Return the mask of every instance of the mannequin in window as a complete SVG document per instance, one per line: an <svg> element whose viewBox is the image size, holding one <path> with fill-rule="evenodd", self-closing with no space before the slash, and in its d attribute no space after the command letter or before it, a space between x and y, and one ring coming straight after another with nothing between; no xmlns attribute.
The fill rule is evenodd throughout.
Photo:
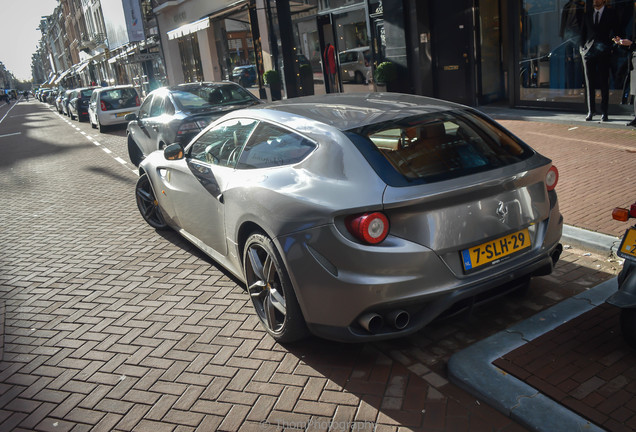
<svg viewBox="0 0 636 432"><path fill-rule="evenodd" d="M580 42L580 34L585 12L585 5L584 1L578 0L569 0L562 9L560 31L560 37L564 40L563 44L565 53L565 88L570 89L582 88L582 77L580 73L581 67L578 49Z"/></svg>
<svg viewBox="0 0 636 432"><path fill-rule="evenodd" d="M328 92L330 93L337 92L336 81L336 64L335 49L331 43L328 43L324 51L325 71L327 75L328 83Z"/></svg>
<svg viewBox="0 0 636 432"><path fill-rule="evenodd" d="M607 0L593 0L593 7L586 12L582 27L580 53L583 61L586 89L586 98L588 113L585 121L592 121L595 114L595 96L597 85L601 92L601 121L608 121L609 91L609 81L611 53L614 44L613 39L618 33L618 18L615 10L607 6Z"/></svg>

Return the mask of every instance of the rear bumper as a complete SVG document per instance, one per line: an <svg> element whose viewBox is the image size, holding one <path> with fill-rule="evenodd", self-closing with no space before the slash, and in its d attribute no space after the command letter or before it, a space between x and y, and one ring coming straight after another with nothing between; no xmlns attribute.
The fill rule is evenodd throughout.
<svg viewBox="0 0 636 432"><path fill-rule="evenodd" d="M531 277L550 274L561 250L560 239L562 220L557 209L555 222L547 224L542 236L543 241L529 252L501 263L484 272L457 277L437 254L424 246L389 236L381 246L364 246L347 240L332 226L323 226L276 239L279 250L289 272L303 314L309 328L315 335L344 342L359 342L402 337L417 331L462 300L481 295L497 294L516 288ZM379 315L383 324L371 333L360 324L360 318L369 314ZM401 329L391 325L388 315L404 310L410 317L408 324Z"/></svg>
<svg viewBox="0 0 636 432"><path fill-rule="evenodd" d="M126 124L129 122L125 118L125 114L132 113L136 110L129 110L122 113L118 113L121 115L118 117L116 112L111 113L109 112L99 112L97 115L100 124L106 126L116 125L121 124Z"/></svg>

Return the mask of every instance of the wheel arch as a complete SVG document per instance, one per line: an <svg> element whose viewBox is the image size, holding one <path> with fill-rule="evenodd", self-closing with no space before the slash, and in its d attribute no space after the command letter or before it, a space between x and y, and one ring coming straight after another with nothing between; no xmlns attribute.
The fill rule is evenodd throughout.
<svg viewBox="0 0 636 432"><path fill-rule="evenodd" d="M249 237L253 234L259 232L267 236L271 239L272 237L260 225L255 222L251 221L246 221L241 224L238 230L237 237L237 245L239 256L241 269L244 273L243 257L246 243ZM278 252L280 256L280 251L278 251Z"/></svg>
<svg viewBox="0 0 636 432"><path fill-rule="evenodd" d="M127 145L128 155L131 162L137 167L145 157L143 151L132 136L132 135L129 131L127 134ZM140 176L141 174L141 167L140 169Z"/></svg>

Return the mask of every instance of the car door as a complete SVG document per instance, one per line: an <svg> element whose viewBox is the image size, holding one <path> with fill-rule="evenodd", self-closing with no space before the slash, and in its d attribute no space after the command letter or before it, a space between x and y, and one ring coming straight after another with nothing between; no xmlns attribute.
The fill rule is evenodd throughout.
<svg viewBox="0 0 636 432"><path fill-rule="evenodd" d="M159 171L163 188L163 193L170 202L170 206L162 206L174 214L170 215L187 234L194 237L208 247L223 255L227 255L227 244L225 238L225 202L223 193L229 186L236 172L235 167L242 149L258 122L251 119L231 119L214 126L187 147L185 159L169 164Z"/></svg>
<svg viewBox="0 0 636 432"><path fill-rule="evenodd" d="M152 129L149 128L149 120L152 103L156 95L150 94L146 98L140 107L136 123L130 125L131 134L134 140L146 156L156 149L156 146L153 142L153 134L151 133Z"/></svg>

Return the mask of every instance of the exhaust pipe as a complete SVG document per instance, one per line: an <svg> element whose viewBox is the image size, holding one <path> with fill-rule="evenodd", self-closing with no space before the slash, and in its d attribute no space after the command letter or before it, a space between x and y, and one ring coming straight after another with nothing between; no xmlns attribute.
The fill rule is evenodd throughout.
<svg viewBox="0 0 636 432"><path fill-rule="evenodd" d="M383 324L383 318L379 315L375 313L367 313L359 317L358 322L362 327L368 331L373 334L377 333L381 328Z"/></svg>
<svg viewBox="0 0 636 432"><path fill-rule="evenodd" d="M401 330L405 328L408 324L410 320L410 316L409 313L403 310L397 310L390 312L387 316L387 320L389 324L397 330Z"/></svg>

